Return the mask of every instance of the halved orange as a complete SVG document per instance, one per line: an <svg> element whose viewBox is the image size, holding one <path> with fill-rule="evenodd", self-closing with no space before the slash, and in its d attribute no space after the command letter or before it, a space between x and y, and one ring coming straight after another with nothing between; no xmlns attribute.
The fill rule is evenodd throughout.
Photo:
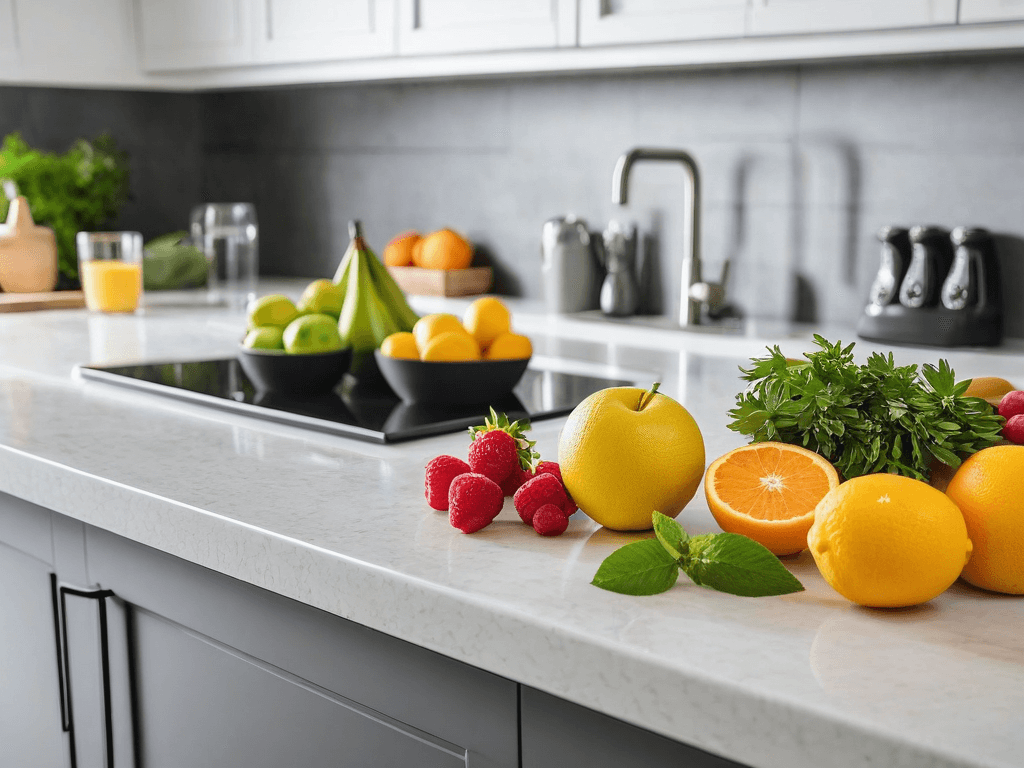
<svg viewBox="0 0 1024 768"><path fill-rule="evenodd" d="M832 489L840 484L839 476L832 464L818 454L798 446L776 442L760 442L736 449L724 455L711 464L705 475L705 492L709 508L723 531L745 535L760 543L777 555L793 554L807 548L807 534L814 520L814 510L820 500Z"/></svg>

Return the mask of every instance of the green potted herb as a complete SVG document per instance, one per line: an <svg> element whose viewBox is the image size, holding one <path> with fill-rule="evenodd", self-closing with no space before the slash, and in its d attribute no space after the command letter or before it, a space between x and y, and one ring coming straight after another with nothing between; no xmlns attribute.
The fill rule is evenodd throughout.
<svg viewBox="0 0 1024 768"><path fill-rule="evenodd" d="M0 149L0 178L14 180L20 193L28 199L34 221L52 228L56 236L60 271L66 282L77 282L78 272L75 236L78 231L99 229L114 221L127 199L129 188L128 155L119 149L114 139L105 133L92 141L80 139L63 155L31 148L17 132L6 136ZM0 196L0 221L6 217L9 201Z"/></svg>

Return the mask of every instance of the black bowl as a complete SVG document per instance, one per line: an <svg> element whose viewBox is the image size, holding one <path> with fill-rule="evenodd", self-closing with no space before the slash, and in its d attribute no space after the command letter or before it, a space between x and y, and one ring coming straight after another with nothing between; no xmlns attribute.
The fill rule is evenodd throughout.
<svg viewBox="0 0 1024 768"><path fill-rule="evenodd" d="M403 401L421 403L472 404L495 402L509 394L520 380L528 365L530 359L468 361L460 362L433 362L389 357L381 354L379 350L374 353L377 365L388 384Z"/></svg>
<svg viewBox="0 0 1024 768"><path fill-rule="evenodd" d="M276 350L251 349L240 345L238 352L238 360L247 377L252 381L258 391L279 393L294 398L314 397L332 391L338 384L348 369L352 356L350 347L330 352L306 354L290 354Z"/></svg>

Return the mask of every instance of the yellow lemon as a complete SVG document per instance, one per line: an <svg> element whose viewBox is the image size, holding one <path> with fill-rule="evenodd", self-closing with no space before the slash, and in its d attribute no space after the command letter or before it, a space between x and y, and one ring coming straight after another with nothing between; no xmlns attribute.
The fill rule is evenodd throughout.
<svg viewBox="0 0 1024 768"><path fill-rule="evenodd" d="M456 361L479 360L481 356L479 349L472 337L464 332L445 332L432 338L424 349L420 359L426 361Z"/></svg>
<svg viewBox="0 0 1024 768"><path fill-rule="evenodd" d="M996 408L1004 396L1015 389L1014 385L1001 377L973 377L963 397L978 397L984 399Z"/></svg>
<svg viewBox="0 0 1024 768"><path fill-rule="evenodd" d="M532 357L532 344L527 336L511 333L504 333L495 338L487 348L483 358L491 360L506 359L520 359Z"/></svg>
<svg viewBox="0 0 1024 768"><path fill-rule="evenodd" d="M482 350L486 350L495 338L511 331L511 317L508 309L500 300L494 297L486 296L473 301L464 314L463 323L465 328L474 338Z"/></svg>
<svg viewBox="0 0 1024 768"><path fill-rule="evenodd" d="M648 530L652 528L652 512L656 510L674 518L692 498L700 484L705 464L704 442L696 422L683 406L666 395L631 387L605 389L589 396L570 414L559 438L558 459L564 484L579 508L598 523L614 530Z"/></svg>
<svg viewBox="0 0 1024 768"><path fill-rule="evenodd" d="M450 332L457 332L468 336L468 333L457 316L445 313L436 313L423 316L414 324L412 331L421 356L431 339L443 333Z"/></svg>
<svg viewBox="0 0 1024 768"><path fill-rule="evenodd" d="M905 607L927 602L945 591L959 576L971 552L972 546L963 516L957 506L943 493L921 481L891 474L872 474L849 480L828 493L815 508L815 519L808 534L808 546L823 577L835 590L854 603L874 607Z"/></svg>
<svg viewBox="0 0 1024 768"><path fill-rule="evenodd" d="M969 535L974 545L974 553L961 574L966 581L981 588L1011 594L1024 594L1024 497L1021 493L1021 479L1024 475L1024 446L992 446L972 455L964 462L950 481L946 492L963 514Z"/></svg>
<svg viewBox="0 0 1024 768"><path fill-rule="evenodd" d="M398 332L390 335L384 339L380 348L383 355L394 358L415 359L419 359L419 354L413 334L408 332Z"/></svg>

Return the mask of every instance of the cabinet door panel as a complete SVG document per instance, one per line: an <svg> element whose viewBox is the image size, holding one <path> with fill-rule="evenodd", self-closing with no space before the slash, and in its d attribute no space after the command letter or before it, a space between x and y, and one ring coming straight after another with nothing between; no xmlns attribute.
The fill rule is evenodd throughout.
<svg viewBox="0 0 1024 768"><path fill-rule="evenodd" d="M961 0L959 11L959 22L964 23L993 22L1015 20L1024 20L1024 0Z"/></svg>
<svg viewBox="0 0 1024 768"><path fill-rule="evenodd" d="M740 764L674 741L599 713L525 686L521 686L521 718L522 768L563 768L570 765L591 768L619 768L623 766L642 766L646 768L743 768Z"/></svg>
<svg viewBox="0 0 1024 768"><path fill-rule="evenodd" d="M506 0L399 0L398 52L402 54L438 54L477 51L492 51L570 46L575 44L575 26L576 12L574 0L520 0L512 4Z"/></svg>
<svg viewBox="0 0 1024 768"><path fill-rule="evenodd" d="M393 0L262 0L256 22L256 55L261 62L292 62L357 58L389 55L395 52L395 20Z"/></svg>
<svg viewBox="0 0 1024 768"><path fill-rule="evenodd" d="M0 0L0 79L5 79L14 76L18 61L17 36L14 17L13 0Z"/></svg>
<svg viewBox="0 0 1024 768"><path fill-rule="evenodd" d="M700 39L741 37L744 31L747 0L580 0L579 38L581 46L592 46L652 42L665 42Z"/></svg>
<svg viewBox="0 0 1024 768"><path fill-rule="evenodd" d="M244 64L253 62L251 5L249 0L138 0L144 67L152 71L193 69Z"/></svg>
<svg viewBox="0 0 1024 768"><path fill-rule="evenodd" d="M428 768L453 768L466 765L466 751L413 729L248 656L140 610L134 617L136 704L142 763L149 768L276 768L287 765L308 767L345 765L390 767L407 765Z"/></svg>
<svg viewBox="0 0 1024 768"><path fill-rule="evenodd" d="M930 26L956 23L956 0L858 0L752 0L747 34L757 35L797 34Z"/></svg>
<svg viewBox="0 0 1024 768"><path fill-rule="evenodd" d="M138 622L163 620L222 646L224 650L312 684L334 700L353 702L441 742L456 744L471 757L469 764L475 768L510 768L517 765L517 686L513 682L332 615L88 526L86 532L90 579L116 592L120 598L137 607ZM137 654L147 654L145 637L137 645ZM147 673L147 664L138 665L143 674L159 674L159 668ZM161 723L164 718L146 719L146 724ZM148 741L144 729L140 730L141 743Z"/></svg>
<svg viewBox="0 0 1024 768"><path fill-rule="evenodd" d="M66 765L66 744L61 728L56 652L50 584L50 566L0 542L0 682L0 764L28 768L48 768Z"/></svg>

